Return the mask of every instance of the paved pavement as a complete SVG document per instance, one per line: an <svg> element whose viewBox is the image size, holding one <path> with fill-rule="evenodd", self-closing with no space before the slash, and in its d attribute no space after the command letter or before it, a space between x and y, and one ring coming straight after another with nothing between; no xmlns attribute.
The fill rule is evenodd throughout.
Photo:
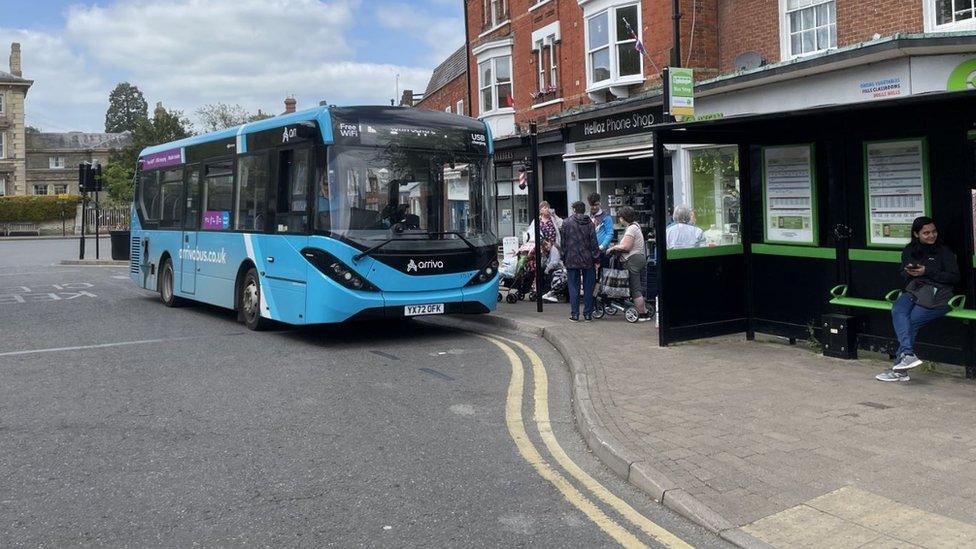
<svg viewBox="0 0 976 549"><path fill-rule="evenodd" d="M594 441L610 450L609 461L624 461L623 476L638 477L645 489L669 503L669 494L679 494L670 505L715 530L744 533L780 547L976 547L976 391L972 381L914 370L911 383L885 384L872 377L887 365L879 360L846 361L822 357L801 345L791 346L784 342L746 342L743 337L718 338L660 348L653 323L629 324L618 315L589 323L569 324L567 304L546 304L546 313L537 314L533 303L523 302L501 305L494 315L467 319L477 329L514 325L524 332L541 331L575 367L575 390L588 396L594 418L576 416L581 427L607 431Z"/></svg>
<svg viewBox="0 0 976 549"><path fill-rule="evenodd" d="M419 323L350 325L249 333L238 324L233 313L205 306L168 309L129 281L124 268L55 265L76 242L0 242L0 546L532 546L609 547L629 539L651 546L727 547L726 542L654 501L612 473L590 452L574 428L570 374L555 350L536 337L513 336L540 356L543 375L532 365L532 356L510 343L511 357L500 346L471 334ZM555 439L578 471L562 463L550 444ZM514 390L515 356L524 382L524 396ZM549 411L549 422L540 419L540 405ZM547 398L532 400L546 386ZM518 424L526 435L515 437Z"/></svg>

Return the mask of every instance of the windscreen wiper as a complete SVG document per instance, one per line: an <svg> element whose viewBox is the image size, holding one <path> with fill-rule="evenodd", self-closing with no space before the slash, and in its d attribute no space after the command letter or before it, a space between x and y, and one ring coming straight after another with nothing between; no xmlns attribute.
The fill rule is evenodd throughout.
<svg viewBox="0 0 976 549"><path fill-rule="evenodd" d="M427 233L430 237L446 235L454 235L461 239L468 247L474 250L478 248L470 242L461 232L457 231L446 231L444 232L431 232Z"/></svg>
<svg viewBox="0 0 976 549"><path fill-rule="evenodd" d="M426 237L424 238L411 238L403 236L398 236L389 238L353 256L352 258L354 262L358 262L365 257L370 255L377 250L394 241L400 241L404 240L413 241L419 241L428 240L436 236L450 235L454 235L461 239L467 246L473 250L478 248L466 238L461 232L455 231L447 231L445 232L429 232L416 235Z"/></svg>

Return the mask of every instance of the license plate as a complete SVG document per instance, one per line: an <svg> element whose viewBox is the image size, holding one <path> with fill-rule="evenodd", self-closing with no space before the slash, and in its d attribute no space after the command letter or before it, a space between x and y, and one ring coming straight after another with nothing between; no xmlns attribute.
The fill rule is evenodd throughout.
<svg viewBox="0 0 976 549"><path fill-rule="evenodd" d="M439 304L408 305L404 307L404 316L415 316L439 314L444 314L444 304Z"/></svg>

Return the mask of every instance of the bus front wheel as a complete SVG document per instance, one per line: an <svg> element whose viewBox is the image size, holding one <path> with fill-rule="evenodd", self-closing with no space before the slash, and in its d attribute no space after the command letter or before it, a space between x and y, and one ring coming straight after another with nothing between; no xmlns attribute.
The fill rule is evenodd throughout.
<svg viewBox="0 0 976 549"><path fill-rule="evenodd" d="M240 289L239 304L242 318L246 327L251 330L256 331L260 331L269 327L271 322L261 316L261 290L259 278L256 269L250 268L246 274Z"/></svg>
<svg viewBox="0 0 976 549"><path fill-rule="evenodd" d="M161 266L158 284L158 288L163 304L168 307L178 307L184 304L184 300L174 294L174 272L172 262L168 257Z"/></svg>

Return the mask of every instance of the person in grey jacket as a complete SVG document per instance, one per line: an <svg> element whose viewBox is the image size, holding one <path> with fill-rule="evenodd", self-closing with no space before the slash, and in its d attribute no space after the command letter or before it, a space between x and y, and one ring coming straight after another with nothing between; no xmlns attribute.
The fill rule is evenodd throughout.
<svg viewBox="0 0 976 549"><path fill-rule="evenodd" d="M960 281L960 275L957 260L950 248L938 242L938 231L933 219L923 216L915 219L912 226L912 241L902 250L901 273L906 282L905 290L894 303L892 309L892 320L894 329L899 341L899 347L893 367L875 377L882 381L906 381L910 379L907 371L923 363L916 355L914 348L915 339L920 328L947 314L950 309L948 304L953 294L954 285Z"/></svg>
<svg viewBox="0 0 976 549"><path fill-rule="evenodd" d="M572 204L573 214L564 221L560 230L561 237L562 259L567 271L571 312L570 321L579 322L580 281L582 277L584 300L583 318L586 322L591 320L594 307L595 265L599 258L600 251L595 228L589 217L585 215L586 207L583 202L579 201Z"/></svg>

